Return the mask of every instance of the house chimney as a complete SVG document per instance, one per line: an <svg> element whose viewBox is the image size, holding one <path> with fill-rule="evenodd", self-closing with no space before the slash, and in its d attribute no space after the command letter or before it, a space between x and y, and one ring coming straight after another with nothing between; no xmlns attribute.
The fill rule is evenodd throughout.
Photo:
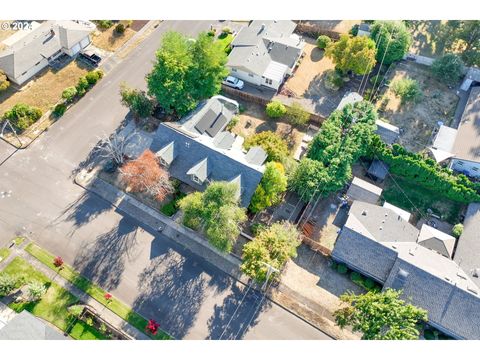
<svg viewBox="0 0 480 360"><path fill-rule="evenodd" d="M266 26L265 23L263 23L261 24L260 33L265 30Z"/></svg>

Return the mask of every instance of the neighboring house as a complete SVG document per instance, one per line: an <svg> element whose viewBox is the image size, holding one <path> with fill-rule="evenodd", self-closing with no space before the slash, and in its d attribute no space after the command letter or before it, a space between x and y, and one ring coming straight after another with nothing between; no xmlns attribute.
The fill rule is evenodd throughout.
<svg viewBox="0 0 480 360"><path fill-rule="evenodd" d="M361 23L358 28L358 31L357 36L365 36L370 37L371 33L370 29L370 25L366 23Z"/></svg>
<svg viewBox="0 0 480 360"><path fill-rule="evenodd" d="M476 86L471 88L469 97L460 121L458 129L454 129L443 125L441 125L436 135L432 145L429 149L434 159L438 162L450 161L450 168L456 171L472 177L480 177L480 86Z"/></svg>
<svg viewBox="0 0 480 360"><path fill-rule="evenodd" d="M16 36L10 41L4 41L5 49L0 52L0 69L2 69L10 80L20 86L63 54L73 57L90 44L90 33L95 30L94 24L87 21L69 21L46 21L38 26L32 27L32 31L26 31L20 36Z"/></svg>
<svg viewBox="0 0 480 360"><path fill-rule="evenodd" d="M350 104L352 105L363 100L363 98L359 93L355 92L347 92L342 98L340 102L337 106L336 110L340 110L344 108L346 105Z"/></svg>
<svg viewBox="0 0 480 360"><path fill-rule="evenodd" d="M459 239L454 255L453 259L470 277L474 281L479 288L480 286L480 209L480 203L471 203L467 209L464 222L464 228L462 234Z"/></svg>
<svg viewBox="0 0 480 360"><path fill-rule="evenodd" d="M377 204L379 200L382 193L382 189L368 182L357 177L354 177L350 185L346 194L349 203L356 201L360 201L369 203L373 204Z"/></svg>
<svg viewBox="0 0 480 360"><path fill-rule="evenodd" d="M53 326L42 320L36 317L24 309L22 312L18 314L0 329L0 340L65 340L69 338L59 331Z"/></svg>
<svg viewBox="0 0 480 360"><path fill-rule="evenodd" d="M228 181L238 184L238 196L243 207L248 207L252 196L263 175L264 169L264 163L267 157L266 151L259 147L253 147L246 153L242 147L244 139L224 130L238 109L238 103L222 96L216 96L199 105L195 111L177 123L161 123L155 135L150 149L155 152L161 164L168 169L170 175L198 190L203 191L211 181Z"/></svg>
<svg viewBox="0 0 480 360"><path fill-rule="evenodd" d="M478 285L450 258L456 241L450 236L424 224L420 231L403 218L400 214L389 207L383 207L361 202L354 202L350 210L348 219L335 244L332 255L335 260L381 283L384 289L389 288L402 290L402 297L428 312L428 323L448 335L458 339L480 339L480 291Z"/></svg>
<svg viewBox="0 0 480 360"><path fill-rule="evenodd" d="M246 27L242 28L231 44L233 50L230 52L227 65L230 70L230 74L244 81L257 86L265 86L277 90L283 82L287 76L291 75L303 53L305 43L299 35L293 33L296 27L295 23L291 21L259 20L254 20Z"/></svg>

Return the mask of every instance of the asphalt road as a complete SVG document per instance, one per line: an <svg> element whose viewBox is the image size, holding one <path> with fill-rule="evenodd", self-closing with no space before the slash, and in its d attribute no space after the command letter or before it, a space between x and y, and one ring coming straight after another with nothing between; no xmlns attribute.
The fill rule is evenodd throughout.
<svg viewBox="0 0 480 360"><path fill-rule="evenodd" d="M328 336L252 290L248 289L215 267L165 237L142 228L136 220L118 212L102 199L73 184L73 175L80 166L84 166L91 150L100 137L113 132L127 115L127 109L120 105L118 92L120 83L124 81L134 87L145 88L144 77L150 70L162 33L169 30L176 30L192 36L210 26L211 21L166 21L81 100L27 149L18 151L0 166L0 205L0 246L6 245L16 234L25 234L51 252L61 257L145 316L159 321L162 327L180 339L330 339ZM0 143L0 155L9 154L12 149Z"/></svg>

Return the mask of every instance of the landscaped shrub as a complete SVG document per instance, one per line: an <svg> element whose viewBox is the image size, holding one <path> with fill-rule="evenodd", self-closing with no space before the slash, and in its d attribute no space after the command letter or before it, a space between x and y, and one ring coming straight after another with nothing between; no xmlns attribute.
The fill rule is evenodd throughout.
<svg viewBox="0 0 480 360"><path fill-rule="evenodd" d="M422 92L419 85L417 81L413 79L407 77L407 78L397 80L392 82L391 86L392 90L395 94L401 98L402 105L408 102L418 102L422 96Z"/></svg>
<svg viewBox="0 0 480 360"><path fill-rule="evenodd" d="M103 76L103 71L102 71L98 69L88 72L85 76L86 81L87 79L88 84L93 85L97 83Z"/></svg>
<svg viewBox="0 0 480 360"><path fill-rule="evenodd" d="M76 87L72 86L66 88L65 89L62 93L62 97L65 101L70 102L72 101L77 94L77 91Z"/></svg>
<svg viewBox="0 0 480 360"><path fill-rule="evenodd" d="M53 112L54 116L59 117L63 116L63 115L67 109L67 107L65 103L58 103L54 108Z"/></svg>
<svg viewBox="0 0 480 360"><path fill-rule="evenodd" d="M0 274L0 297L7 296L12 291L16 288L16 284L17 280L16 278L10 275L6 274Z"/></svg>
<svg viewBox="0 0 480 360"><path fill-rule="evenodd" d="M352 281L353 282L362 287L363 287L363 276L360 274L354 271L353 270L350 274L350 278Z"/></svg>
<svg viewBox="0 0 480 360"><path fill-rule="evenodd" d="M372 290L374 289L376 284L375 283L372 279L368 278L365 278L363 282L363 287L368 290Z"/></svg>
<svg viewBox="0 0 480 360"><path fill-rule="evenodd" d="M304 125L308 122L310 118L310 115L299 103L295 102L288 106L287 109L286 114L286 118L291 124L296 125Z"/></svg>
<svg viewBox="0 0 480 360"><path fill-rule="evenodd" d="M126 84L122 84L120 92L122 104L129 107L136 119L137 118L145 118L151 115L154 109L153 103L144 91L136 89L129 88Z"/></svg>
<svg viewBox="0 0 480 360"><path fill-rule="evenodd" d="M4 91L10 86L10 82L9 82L7 77L3 71L1 69L0 72L0 92Z"/></svg>
<svg viewBox="0 0 480 360"><path fill-rule="evenodd" d="M25 130L31 125L41 118L43 112L38 108L27 105L27 104L20 103L15 105L9 110L4 113L4 118L8 119L15 128L21 131Z"/></svg>
<svg viewBox="0 0 480 360"><path fill-rule="evenodd" d="M232 29L229 27L227 26L222 28L222 33L229 34L230 34L232 33Z"/></svg>
<svg viewBox="0 0 480 360"><path fill-rule="evenodd" d="M96 23L98 27L105 30L113 26L113 21L111 20L95 20L94 22Z"/></svg>
<svg viewBox="0 0 480 360"><path fill-rule="evenodd" d="M174 201L170 201L162 206L160 210L163 214L169 217L174 215L177 211Z"/></svg>
<svg viewBox="0 0 480 360"><path fill-rule="evenodd" d="M77 93L79 96L83 96L86 92L88 90L90 83L89 85L88 81L84 75L83 77L79 78L79 79L76 86L77 92Z"/></svg>
<svg viewBox="0 0 480 360"><path fill-rule="evenodd" d="M344 82L343 77L340 73L335 70L331 69L333 70L327 70L325 73L325 87L330 90L337 91L343 86Z"/></svg>
<svg viewBox="0 0 480 360"><path fill-rule="evenodd" d="M115 32L120 35L123 35L125 32L126 28L124 24L122 23L118 23L115 27Z"/></svg>
<svg viewBox="0 0 480 360"><path fill-rule="evenodd" d="M341 274L346 274L348 271L348 269L346 265L342 264L338 264L336 268L336 271Z"/></svg>
<svg viewBox="0 0 480 360"><path fill-rule="evenodd" d="M286 141L279 135L271 131L265 131L253 135L247 138L244 143L244 148L248 151L251 147L258 146L263 148L266 152L268 156L266 161L277 161L281 162L284 157L288 156L288 145Z"/></svg>
<svg viewBox="0 0 480 360"><path fill-rule="evenodd" d="M208 36L213 37L215 36L215 31L213 30L209 30L207 33Z"/></svg>
<svg viewBox="0 0 480 360"><path fill-rule="evenodd" d="M459 223L455 225L452 230L452 234L457 238L459 238L463 232L464 227L463 224Z"/></svg>
<svg viewBox="0 0 480 360"><path fill-rule="evenodd" d="M455 85L459 80L463 73L464 69L464 64L462 60L459 55L453 54L446 54L440 58L436 59L433 63L430 69L433 75L439 80L443 82L448 85Z"/></svg>
<svg viewBox="0 0 480 360"><path fill-rule="evenodd" d="M47 289L43 283L37 281L33 281L29 283L27 287L27 291L28 297L30 301L36 301L40 300L45 293L46 293Z"/></svg>
<svg viewBox="0 0 480 360"><path fill-rule="evenodd" d="M238 123L240 119L238 116L233 116L227 125L226 128L228 131L232 131L233 129Z"/></svg>
<svg viewBox="0 0 480 360"><path fill-rule="evenodd" d="M266 106L266 107L265 111L268 117L273 118L279 118L283 116L287 113L287 109L284 104L279 101L270 101Z"/></svg>
<svg viewBox="0 0 480 360"><path fill-rule="evenodd" d="M329 37L325 35L320 35L317 39L317 46L322 50L323 50L329 45L331 41L330 37Z"/></svg>

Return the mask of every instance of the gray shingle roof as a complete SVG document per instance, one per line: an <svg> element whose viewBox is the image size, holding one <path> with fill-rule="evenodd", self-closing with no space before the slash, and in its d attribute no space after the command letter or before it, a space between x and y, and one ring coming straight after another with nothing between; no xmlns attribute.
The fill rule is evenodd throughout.
<svg viewBox="0 0 480 360"><path fill-rule="evenodd" d="M468 274L472 281L474 281L480 288L480 203L471 203L468 207L464 222L464 229L462 234L457 242L457 245L454 256L454 261ZM474 276L475 269L477 269L477 277Z"/></svg>
<svg viewBox="0 0 480 360"><path fill-rule="evenodd" d="M368 182L357 177L354 177L348 189L347 194L349 200L354 201L356 200L366 202L373 204L377 203L382 193L382 189Z"/></svg>
<svg viewBox="0 0 480 360"><path fill-rule="evenodd" d="M254 20L248 26L241 29L241 30L232 42L233 49L229 55L228 66L236 68L262 76L272 61L286 65L291 68L302 53L304 47L304 43L297 35L292 35L296 25L293 21Z"/></svg>
<svg viewBox="0 0 480 360"><path fill-rule="evenodd" d="M382 161L378 160L373 160L368 170L368 174L371 175L380 180L384 180L388 174L389 166Z"/></svg>
<svg viewBox="0 0 480 360"><path fill-rule="evenodd" d="M174 123L161 123L155 135L150 149L155 153L169 144L173 142L175 157L168 170L172 176L188 184L194 188L203 191L207 186L209 181L231 181L241 174L242 193L241 200L242 206L247 207L255 190L263 175L264 166L253 165L248 163L243 152L239 149L235 148L228 150L221 149L216 147L213 139L205 135L200 136L185 132L180 128L176 128ZM201 185L193 181L187 172L206 159L208 180Z"/></svg>
<svg viewBox="0 0 480 360"><path fill-rule="evenodd" d="M8 322L4 327L0 329L0 340L62 340L69 339L52 326L31 314L28 311L24 310Z"/></svg>
<svg viewBox="0 0 480 360"><path fill-rule="evenodd" d="M403 290L403 298L410 300L415 305L427 310L429 322L441 330L454 337L462 339L480 339L480 297L471 290L479 291L454 262L440 255L421 246L403 243L404 244L396 244L398 256L388 278L384 284L384 288L398 288L398 275L401 270L409 274L399 288Z"/></svg>
<svg viewBox="0 0 480 360"><path fill-rule="evenodd" d="M62 21L46 21L41 25L0 53L0 67L10 78L16 78L42 60L51 56L63 48L69 49L90 34L95 28L92 23L88 22Z"/></svg>
<svg viewBox="0 0 480 360"><path fill-rule="evenodd" d="M423 223L420 232L418 239L418 243L423 246L451 259L456 240L453 236L449 235L438 230Z"/></svg>
<svg viewBox="0 0 480 360"><path fill-rule="evenodd" d="M399 128L393 125L387 123L377 119L376 123L377 127L376 134L379 135L382 140L386 143L391 145L392 144L396 142L400 134L400 132Z"/></svg>

